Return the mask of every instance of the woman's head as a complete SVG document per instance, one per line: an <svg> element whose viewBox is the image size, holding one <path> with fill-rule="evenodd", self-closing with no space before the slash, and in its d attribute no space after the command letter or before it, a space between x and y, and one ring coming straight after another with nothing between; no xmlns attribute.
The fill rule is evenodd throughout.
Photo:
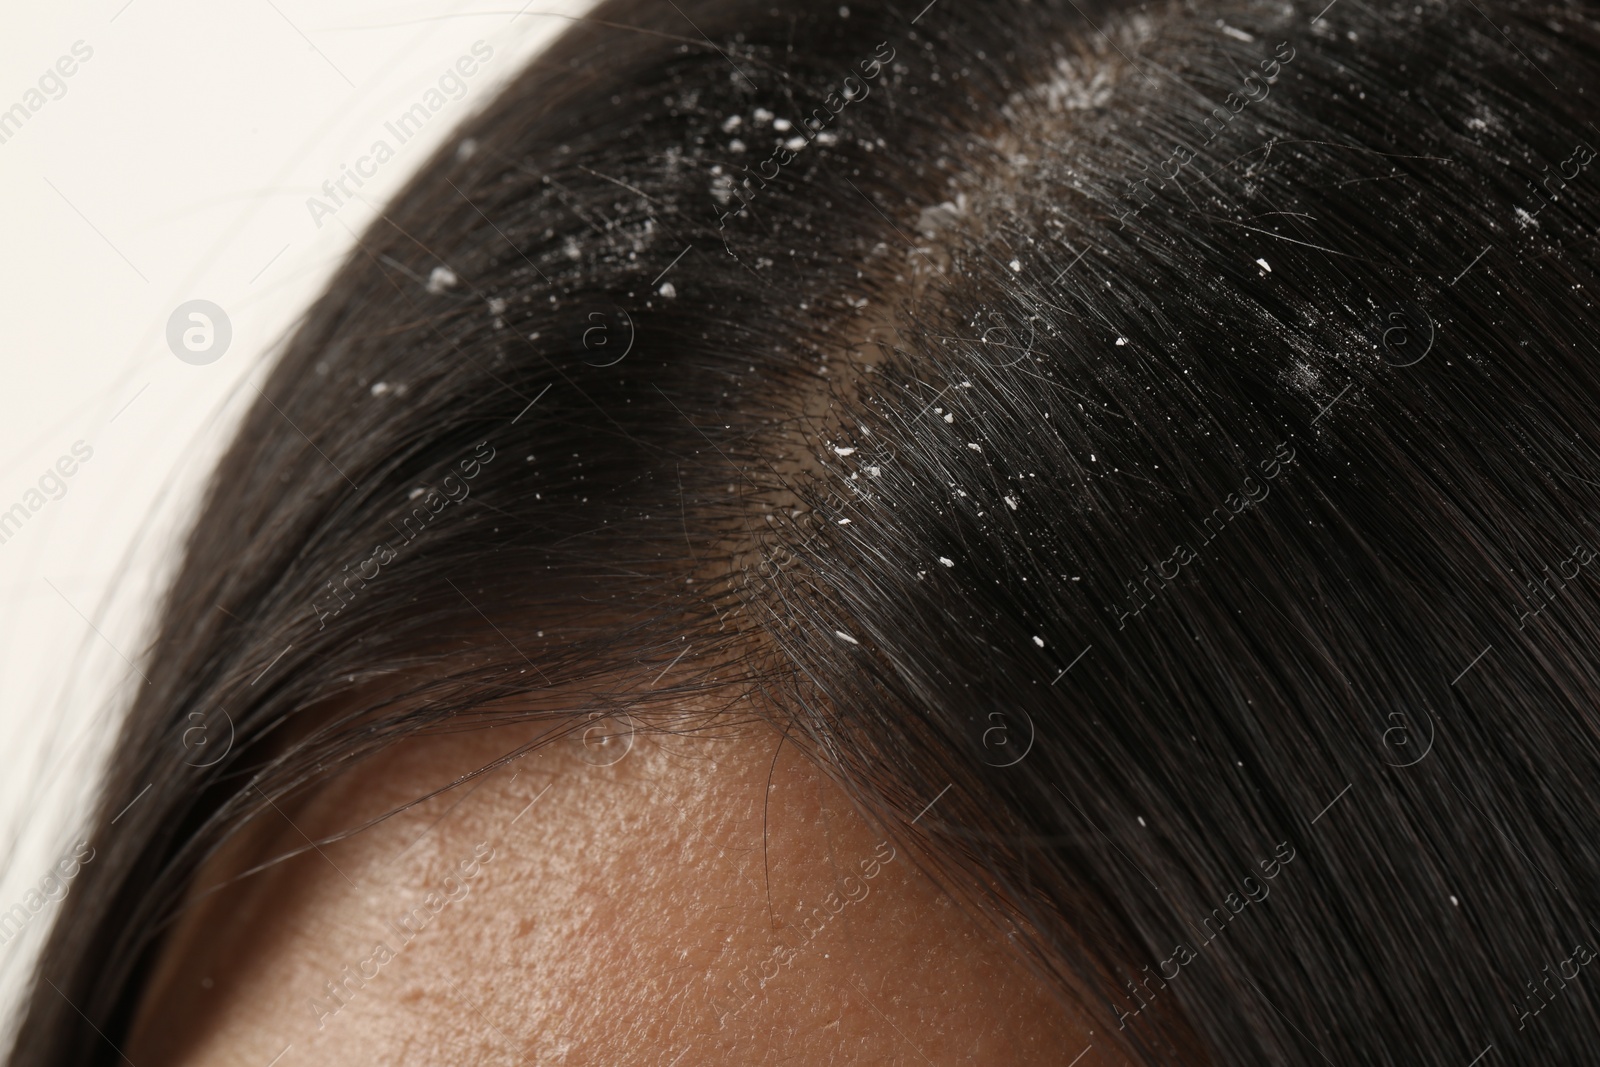
<svg viewBox="0 0 1600 1067"><path fill-rule="evenodd" d="M1593 341L1595 24L1582 8L1233 4L1224 8L943 0L930 6L607 3L579 23L452 141L384 212L294 335L218 473L168 601L103 794L101 826L43 963L16 1062L110 1062L129 1038L169 1056L205 1044L187 1017L212 969L228 967L233 995L206 1033L225 1043L250 982L319 1034L402 951L361 924L453 921L472 952L412 966L418 1005L437 995L488 1050L604 1063L745 1055L728 1034L779 1034L759 1055L1032 1063L1274 1061L1466 1063L1488 1046L1508 1062L1574 1061L1599 1007L1577 957L1594 951L1593 666ZM565 1031L475 1007L462 958L533 968L499 941L522 922L555 928L533 981L548 1019L584 1000L639 1023ZM572 797L490 889L527 777ZM224 757L194 762L179 736L223 708L234 734ZM800 952L847 929L884 949L853 971ZM893 1035L895 998L927 1004L936 1036ZM445 1056L450 1029L421 1027L417 1056ZM264 1042L274 1011L239 1024ZM335 929L374 943L349 957Z"/></svg>

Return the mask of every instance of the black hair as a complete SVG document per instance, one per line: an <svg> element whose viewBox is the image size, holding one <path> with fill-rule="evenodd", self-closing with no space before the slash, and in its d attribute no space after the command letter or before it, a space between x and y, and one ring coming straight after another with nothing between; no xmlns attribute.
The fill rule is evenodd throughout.
<svg viewBox="0 0 1600 1067"><path fill-rule="evenodd" d="M1049 974L1135 1062L1585 1063L1600 1017L1594 958L1600 820L1588 789L1600 778L1596 478L1596 129L1586 116L1600 67L1593 5L1551 3L1111 4L1054 0L872 4L612 1L578 23L430 161L373 225L293 336L216 476L169 595L100 798L93 847L44 950L11 1063L113 1063L165 930L206 858L275 799L314 787L398 736L539 714L555 737L585 716L622 709L668 730L684 694L777 726ZM225 760L191 767L177 741L190 716L220 706L237 731Z"/></svg>

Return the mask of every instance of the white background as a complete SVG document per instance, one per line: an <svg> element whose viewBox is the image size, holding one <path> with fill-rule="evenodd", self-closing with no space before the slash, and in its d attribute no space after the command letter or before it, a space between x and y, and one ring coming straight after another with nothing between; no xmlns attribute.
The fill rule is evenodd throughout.
<svg viewBox="0 0 1600 1067"><path fill-rule="evenodd" d="M150 614L201 486L289 328L382 204L441 142L592 0L300 0L94 0L76 4L13 4L0 24L0 111L18 102L79 40L94 53L0 148L0 509L19 503L47 469L81 440L94 454L0 550L0 912L19 902L75 840L118 714L135 687ZM369 203L351 202L317 226L305 201L366 151L402 113L479 39L494 55L360 191ZM218 304L232 321L232 344L220 359L202 367L182 362L166 347L166 320L178 305L198 297ZM0 948L0 1049L5 1046L20 985L56 906L39 911L23 936Z"/></svg>

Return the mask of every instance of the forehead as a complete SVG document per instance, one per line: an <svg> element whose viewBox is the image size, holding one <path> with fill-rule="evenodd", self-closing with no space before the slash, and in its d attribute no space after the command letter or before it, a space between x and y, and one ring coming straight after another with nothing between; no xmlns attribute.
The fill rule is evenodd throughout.
<svg viewBox="0 0 1600 1067"><path fill-rule="evenodd" d="M765 726L715 738L630 734L625 720L608 720L589 735L549 746L343 839L320 843L492 760L513 740L505 729L401 744L302 805L284 809L237 868L297 848L295 858L258 873L188 915L147 1003L129 1055L181 1064L268 1063L334 1063L356 1058L397 1063L560 1062L605 1063L896 1062L1060 1063L1093 1043L1091 1035L1025 965L921 873L916 857L874 832L833 783Z"/></svg>

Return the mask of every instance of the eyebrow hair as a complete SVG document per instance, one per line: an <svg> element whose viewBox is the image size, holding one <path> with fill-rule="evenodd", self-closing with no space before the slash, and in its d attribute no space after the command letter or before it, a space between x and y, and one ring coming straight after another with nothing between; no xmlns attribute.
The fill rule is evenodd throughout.
<svg viewBox="0 0 1600 1067"><path fill-rule="evenodd" d="M86 862L52 929L11 1050L11 1064L114 1063L164 935L204 862L256 815L406 735L530 716L561 724L620 703L654 729L693 729L683 705L769 721L836 778L894 842L918 844L949 891L990 919L1130 1061L1410 1063L1583 1062L1600 1019L1600 997L1581 977L1600 865L1595 728L1597 604L1585 581L1596 554L1594 288L1597 24L1585 5L1157 4L1007 0L911 5L613 0L580 21L451 138L380 215L299 326L218 469L190 534L101 792ZM229 708L235 742L215 764L187 764L173 739L214 707Z"/></svg>

